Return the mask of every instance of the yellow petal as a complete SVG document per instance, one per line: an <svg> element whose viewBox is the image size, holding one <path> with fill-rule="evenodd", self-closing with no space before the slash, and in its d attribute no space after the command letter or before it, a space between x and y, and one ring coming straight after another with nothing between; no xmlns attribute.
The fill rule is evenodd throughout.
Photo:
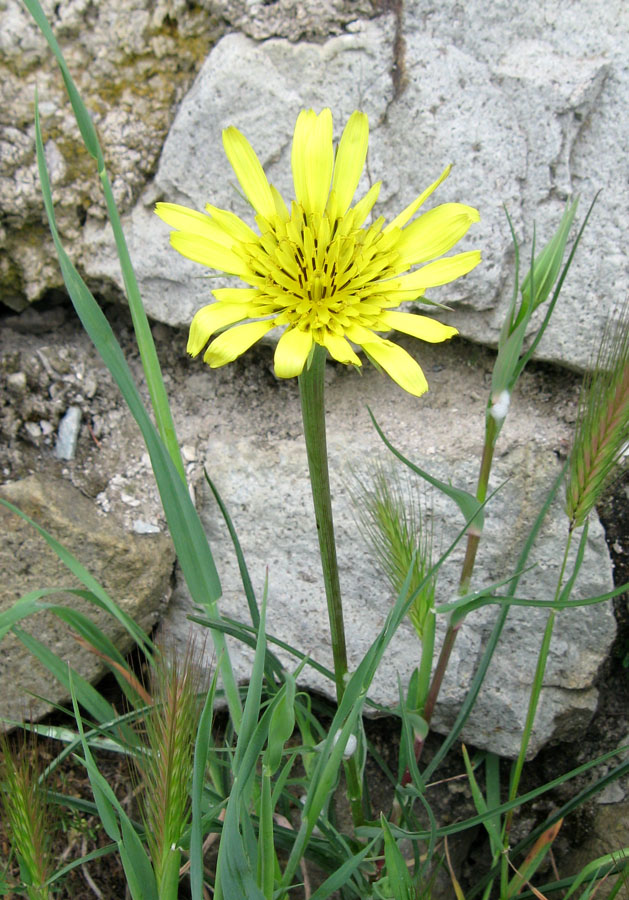
<svg viewBox="0 0 629 900"><path fill-rule="evenodd" d="M452 166L448 165L436 181L434 182L395 218L389 224L384 230L385 232L397 227L402 228L412 217L426 200L443 181L447 178L450 173Z"/></svg>
<svg viewBox="0 0 629 900"><path fill-rule="evenodd" d="M354 218L352 227L357 228L361 226L371 211L378 197L382 182L375 182L364 197L353 207L352 211Z"/></svg>
<svg viewBox="0 0 629 900"><path fill-rule="evenodd" d="M208 215L180 205L167 203L157 203L154 211L168 224L180 231L206 238L229 249L235 244L234 236L224 229L219 222L215 221ZM253 238L255 241L258 237L252 232Z"/></svg>
<svg viewBox="0 0 629 900"><path fill-rule="evenodd" d="M285 203L280 193L273 184L270 185L275 204L276 212L280 219L284 222L289 221L290 215Z"/></svg>
<svg viewBox="0 0 629 900"><path fill-rule="evenodd" d="M206 204L205 208L210 214L213 220L217 222L224 231L236 240L244 243L255 242L260 238L245 222L232 212L215 207L210 204Z"/></svg>
<svg viewBox="0 0 629 900"><path fill-rule="evenodd" d="M367 116L363 112L355 111L350 117L343 132L337 151L332 186L332 190L336 192L336 215L343 215L347 210L351 202L359 182L365 162L367 152L369 129Z"/></svg>
<svg viewBox="0 0 629 900"><path fill-rule="evenodd" d="M233 327L219 335L209 346L204 356L204 361L214 368L222 366L236 359L275 326L275 322L271 320L263 320Z"/></svg>
<svg viewBox="0 0 629 900"><path fill-rule="evenodd" d="M325 109L318 115L312 110L302 110L298 117L294 132L291 158L296 199L306 212L322 214L325 208L330 188L334 160L332 138L332 116L329 109Z"/></svg>
<svg viewBox="0 0 629 900"><path fill-rule="evenodd" d="M425 289L420 290L414 289L407 290L397 289L395 287L399 282L393 280L389 282L383 282L380 286L387 299L382 301L383 305L394 306L398 306L404 302L417 300L425 294ZM426 300L424 302L430 303L432 301Z"/></svg>
<svg viewBox="0 0 629 900"><path fill-rule="evenodd" d="M405 390L414 396L421 396L428 388L427 382L420 366L404 349L389 341L383 340L376 343L362 344L363 348L367 355L386 371L389 376Z"/></svg>
<svg viewBox="0 0 629 900"><path fill-rule="evenodd" d="M447 203L439 206L422 215L403 231L396 247L406 265L413 265L437 258L450 250L467 232L472 224L480 219L478 211L471 207L456 203Z"/></svg>
<svg viewBox="0 0 629 900"><path fill-rule="evenodd" d="M344 337L332 333L325 330L323 337L323 344L334 359L343 364L352 364L360 367L362 364L359 358L352 349L349 343Z"/></svg>
<svg viewBox="0 0 629 900"><path fill-rule="evenodd" d="M170 241L173 247L184 256L211 268L230 274L245 276L247 271L246 263L231 250L219 244L201 236L188 232L171 232Z"/></svg>
<svg viewBox="0 0 629 900"><path fill-rule="evenodd" d="M449 339L458 333L457 329L443 324L429 317L408 313L393 311L384 311L379 318L378 324L382 323L387 326L396 330L413 336L419 339L432 343L437 343Z"/></svg>
<svg viewBox="0 0 629 900"><path fill-rule="evenodd" d="M252 147L245 137L235 127L231 126L223 131L223 144L227 156L248 200L256 211L266 217L271 218L275 213L275 204L269 184L263 169Z"/></svg>
<svg viewBox="0 0 629 900"><path fill-rule="evenodd" d="M462 253L430 263L416 271L401 277L394 282L395 286L386 287L386 281L382 287L389 293L395 296L397 291L422 291L429 287L433 287L451 282L472 270L481 260L481 252L476 250Z"/></svg>
<svg viewBox="0 0 629 900"><path fill-rule="evenodd" d="M291 154L291 163L296 201L305 208L308 203L308 193L305 162L305 156L310 130L309 120L315 115L314 110L302 110L299 114L295 126Z"/></svg>
<svg viewBox="0 0 629 900"><path fill-rule="evenodd" d="M372 330L356 323L353 323L345 329L345 336L353 343L361 346L367 343L375 343L381 340Z"/></svg>
<svg viewBox="0 0 629 900"><path fill-rule="evenodd" d="M216 299L224 303L236 304L243 303L251 303L260 299L262 295L259 289L255 288L218 288L211 291Z"/></svg>
<svg viewBox="0 0 629 900"><path fill-rule="evenodd" d="M191 231L198 229L198 233L204 233L204 228L210 228L211 224L211 218L205 214L178 204L159 202L155 206L155 213L165 222L178 230Z"/></svg>
<svg viewBox="0 0 629 900"><path fill-rule="evenodd" d="M276 375L281 378L290 378L300 375L310 352L313 342L311 331L306 332L296 328L289 328L281 335L276 348L274 358L274 367Z"/></svg>
<svg viewBox="0 0 629 900"><path fill-rule="evenodd" d="M217 330L239 321L249 316L249 310L241 305L236 305L218 302L208 305L199 310L194 316L191 324L187 347L187 352L194 357L199 354L210 338Z"/></svg>

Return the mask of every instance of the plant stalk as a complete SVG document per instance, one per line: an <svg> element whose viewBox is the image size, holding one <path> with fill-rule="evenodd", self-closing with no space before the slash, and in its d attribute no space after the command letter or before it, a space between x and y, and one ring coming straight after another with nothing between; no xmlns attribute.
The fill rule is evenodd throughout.
<svg viewBox="0 0 629 900"><path fill-rule="evenodd" d="M315 517L327 604L333 655L337 702L341 702L345 688L348 667L342 605L334 531L328 466L324 400L324 370L327 352L324 347L317 344L309 369L299 376L299 383L303 423Z"/></svg>
<svg viewBox="0 0 629 900"><path fill-rule="evenodd" d="M304 434L326 597L332 647L337 703L341 702L345 689L348 670L346 643L333 521L327 451L324 393L324 379L327 350L316 343L310 364L299 377L299 383ZM364 822L362 803L362 787L355 757L350 757L345 766L347 788L354 824L358 825Z"/></svg>
<svg viewBox="0 0 629 900"><path fill-rule="evenodd" d="M423 717L428 724L430 723L457 635L463 622L458 622L456 626L448 625L444 640L426 700ZM487 496L488 485L498 431L496 420L487 413L486 421L485 438L476 494L476 498L483 504ZM459 592L462 596L468 592L481 535L473 526L468 533L466 551L459 583ZM416 757L418 761L423 748L423 740L417 740L416 745Z"/></svg>
<svg viewBox="0 0 629 900"><path fill-rule="evenodd" d="M540 698L556 614L556 610L551 610L545 629L539 653L530 696L528 709L518 757L514 765L508 799L512 802L516 798L528 747ZM515 809L510 809L506 815L503 833L503 846L504 850L502 880L503 885L508 878L507 855L511 827ZM555 602L560 596L571 544L573 532L569 531L554 598Z"/></svg>

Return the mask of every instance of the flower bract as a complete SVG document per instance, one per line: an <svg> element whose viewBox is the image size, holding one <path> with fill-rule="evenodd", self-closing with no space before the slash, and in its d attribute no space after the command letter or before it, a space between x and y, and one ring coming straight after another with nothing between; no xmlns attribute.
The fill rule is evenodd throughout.
<svg viewBox="0 0 629 900"><path fill-rule="evenodd" d="M207 204L205 213L170 203L157 203L156 213L173 228L171 245L183 255L210 268L238 277L249 286L214 289L216 301L200 309L192 320L187 351L195 357L205 348L204 360L213 368L233 361L273 328L283 327L275 352L274 367L278 378L300 376L316 342L340 363L361 366L356 347L407 391L419 397L428 387L420 365L402 348L381 335L396 330L435 344L451 337L458 331L429 317L395 309L403 302L420 298L427 288L448 283L472 270L481 259L477 250L444 256L480 217L476 209L459 203L444 203L416 217L419 208L448 175L450 167L388 225L382 216L365 225L377 199L381 182L375 183L355 205L351 206L366 160L369 127L367 116L358 110L350 116L334 153L331 111L325 108L320 114L304 109L297 118L292 145L292 168L295 196L289 209L275 187L270 184L250 143L234 126L223 131L224 150L247 199L255 211L256 231L232 212Z"/></svg>

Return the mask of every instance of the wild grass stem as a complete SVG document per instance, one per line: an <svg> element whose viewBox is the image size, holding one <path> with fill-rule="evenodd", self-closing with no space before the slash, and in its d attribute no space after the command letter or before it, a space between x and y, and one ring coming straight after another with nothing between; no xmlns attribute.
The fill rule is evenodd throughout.
<svg viewBox="0 0 629 900"><path fill-rule="evenodd" d="M530 695L526 719L521 739L520 750L512 771L508 799L511 803L516 798L536 715L544 679L550 646L557 611L551 609L546 625L538 657ZM501 868L501 896L505 896L509 877L509 865L508 856L510 832L515 809L511 809L506 813L503 831L503 854ZM569 532L565 548L554 597L555 603L561 595L571 545L573 532Z"/></svg>

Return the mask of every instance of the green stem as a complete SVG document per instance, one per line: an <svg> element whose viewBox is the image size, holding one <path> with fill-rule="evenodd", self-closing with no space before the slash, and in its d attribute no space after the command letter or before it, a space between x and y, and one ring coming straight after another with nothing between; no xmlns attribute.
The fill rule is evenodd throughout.
<svg viewBox="0 0 629 900"><path fill-rule="evenodd" d="M448 626L426 701L423 717L430 725L432 716L457 635L463 622L459 622L456 626ZM491 415L487 414L486 421L485 438L476 494L477 499L482 503L486 499L496 440L499 432L496 421ZM476 556L481 536L478 531L470 529L467 539L466 553L462 568L459 585L459 591L462 596L468 592L475 563Z"/></svg>
<svg viewBox="0 0 629 900"><path fill-rule="evenodd" d="M334 532L329 478L326 433L324 393L324 377L327 352L324 348L316 343L310 365L299 377L302 415L315 517L326 596L332 648L337 701L341 702L345 690L348 668L342 604ZM355 757L351 757L347 762L345 768L348 796L355 825L363 824L364 820L362 805L362 787Z"/></svg>
<svg viewBox="0 0 629 900"><path fill-rule="evenodd" d="M436 615L432 608L427 614L421 639L421 657L418 675L418 688L415 709L424 717L426 704L430 686L430 678L434 653L436 622Z"/></svg>
<svg viewBox="0 0 629 900"><path fill-rule="evenodd" d="M459 628L461 623L456 626L448 626L435 671L432 680L429 692L425 703L423 717L428 724L430 724L440 689Z"/></svg>
<svg viewBox="0 0 629 900"><path fill-rule="evenodd" d="M539 653L530 696L526 720L522 736L519 754L514 766L509 794L509 802L515 800L517 794L528 747L540 698L556 614L556 610L551 610L544 633ZM504 889L509 876L507 856L511 826L515 809L511 809L507 814L505 818L503 837L504 854L503 859L503 868L501 881ZM556 602L561 593L573 532L569 531L554 598ZM505 895L503 889L501 896Z"/></svg>
<svg viewBox="0 0 629 900"><path fill-rule="evenodd" d="M327 604L333 654L337 701L341 702L345 688L348 667L341 595L334 532L328 467L324 399L324 374L327 351L317 343L310 367L299 378L302 415L311 486Z"/></svg>
<svg viewBox="0 0 629 900"><path fill-rule="evenodd" d="M476 497L481 504L486 500L490 473L493 461L494 450L498 434L497 423L493 416L487 413L486 422L485 438L477 487ZM476 555L480 540L480 533L470 530L467 540L466 554L461 572L459 590L462 595L468 592L475 563Z"/></svg>
<svg viewBox="0 0 629 900"><path fill-rule="evenodd" d="M150 326L145 312L131 260L107 173L103 166L99 173L118 253L131 316L158 431L184 484L186 483L185 472L176 433Z"/></svg>

